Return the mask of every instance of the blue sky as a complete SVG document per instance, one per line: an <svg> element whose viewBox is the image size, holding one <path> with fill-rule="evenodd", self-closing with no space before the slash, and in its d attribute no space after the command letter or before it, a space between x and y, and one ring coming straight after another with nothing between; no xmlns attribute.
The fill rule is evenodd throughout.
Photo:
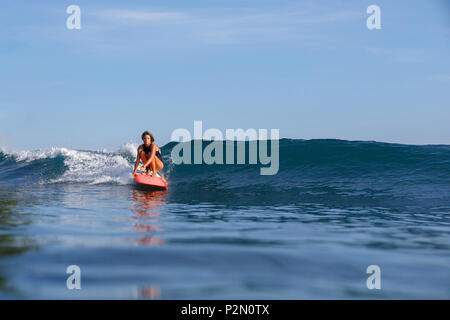
<svg viewBox="0 0 450 320"><path fill-rule="evenodd" d="M203 128L254 128L279 129L281 137L309 139L316 138L333 138L353 140L370 140L413 144L450 143L450 5L444 0L370 0L312 0L120 1L29 1L5 0L0 9L0 147L25 150L55 147L82 149L115 149L127 142L138 142L142 130L151 130L161 146L167 143L174 128L186 128L193 132L193 120L203 120ZM68 30L66 9L71 3L81 7L81 30ZM367 6L375 4L381 7L381 30L367 30Z"/></svg>

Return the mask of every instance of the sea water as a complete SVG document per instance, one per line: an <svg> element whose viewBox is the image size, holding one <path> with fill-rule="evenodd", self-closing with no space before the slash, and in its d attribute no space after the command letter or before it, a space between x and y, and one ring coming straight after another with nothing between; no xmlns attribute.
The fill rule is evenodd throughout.
<svg viewBox="0 0 450 320"><path fill-rule="evenodd" d="M450 299L450 145L419 146L358 141L281 139L279 172L272 176L260 176L260 165L174 165L171 160L172 143L161 147L166 168L161 173L168 181L168 190L148 190L135 184L132 175L137 145L127 144L113 151L72 150L65 148L23 151L3 149L0 153L0 298L39 299L388 299ZM80 289L69 289L67 267L79 266ZM367 267L379 266L380 289L369 289Z"/></svg>

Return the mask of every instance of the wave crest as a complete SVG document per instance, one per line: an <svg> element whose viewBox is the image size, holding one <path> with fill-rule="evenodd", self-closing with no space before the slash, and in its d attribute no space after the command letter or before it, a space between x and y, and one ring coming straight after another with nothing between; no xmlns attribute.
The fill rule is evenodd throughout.
<svg viewBox="0 0 450 320"><path fill-rule="evenodd" d="M328 139L310 140L280 139L280 169L277 175L262 177L259 173L260 164L254 165L176 165L172 163L171 152L176 143L171 142L161 148L165 166L162 173L170 183L171 187L191 193L198 189L218 190L253 187L253 191L264 190L268 187L286 190L313 185L331 186L337 184L358 185L358 189L365 187L384 189L400 183L414 185L425 183L441 184L446 187L450 177L450 146L444 145L417 146L374 142L351 141ZM21 151L0 150L0 183L19 182L45 184L67 182L95 184L113 183L118 184L133 184L132 172L138 145L134 143L127 143L112 151L104 150L90 151L76 150L65 148L51 148L47 150ZM210 142L203 142L205 146Z"/></svg>
<svg viewBox="0 0 450 320"><path fill-rule="evenodd" d="M93 184L107 183L128 184L133 183L131 159L132 157L132 144L127 144L112 153L105 150L99 151L83 151L64 148L57 148L53 147L48 150L18 151L8 151L3 149L0 154L0 175L7 179L18 180L25 176L32 179L36 182L42 184L68 182L73 182Z"/></svg>

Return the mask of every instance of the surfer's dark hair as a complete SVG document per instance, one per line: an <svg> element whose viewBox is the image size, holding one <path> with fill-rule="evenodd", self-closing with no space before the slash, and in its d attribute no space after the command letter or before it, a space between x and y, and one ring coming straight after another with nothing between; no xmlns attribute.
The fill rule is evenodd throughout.
<svg viewBox="0 0 450 320"><path fill-rule="evenodd" d="M141 139L144 139L144 136L149 135L151 139L151 142L154 142L154 137L150 132L146 131L144 131L141 136Z"/></svg>

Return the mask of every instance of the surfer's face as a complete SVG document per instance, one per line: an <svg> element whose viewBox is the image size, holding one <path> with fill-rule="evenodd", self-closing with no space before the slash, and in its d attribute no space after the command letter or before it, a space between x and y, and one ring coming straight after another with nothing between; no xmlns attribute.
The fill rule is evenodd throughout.
<svg viewBox="0 0 450 320"><path fill-rule="evenodd" d="M142 139L145 145L150 145L151 141L151 137L147 135L145 135L143 139Z"/></svg>

